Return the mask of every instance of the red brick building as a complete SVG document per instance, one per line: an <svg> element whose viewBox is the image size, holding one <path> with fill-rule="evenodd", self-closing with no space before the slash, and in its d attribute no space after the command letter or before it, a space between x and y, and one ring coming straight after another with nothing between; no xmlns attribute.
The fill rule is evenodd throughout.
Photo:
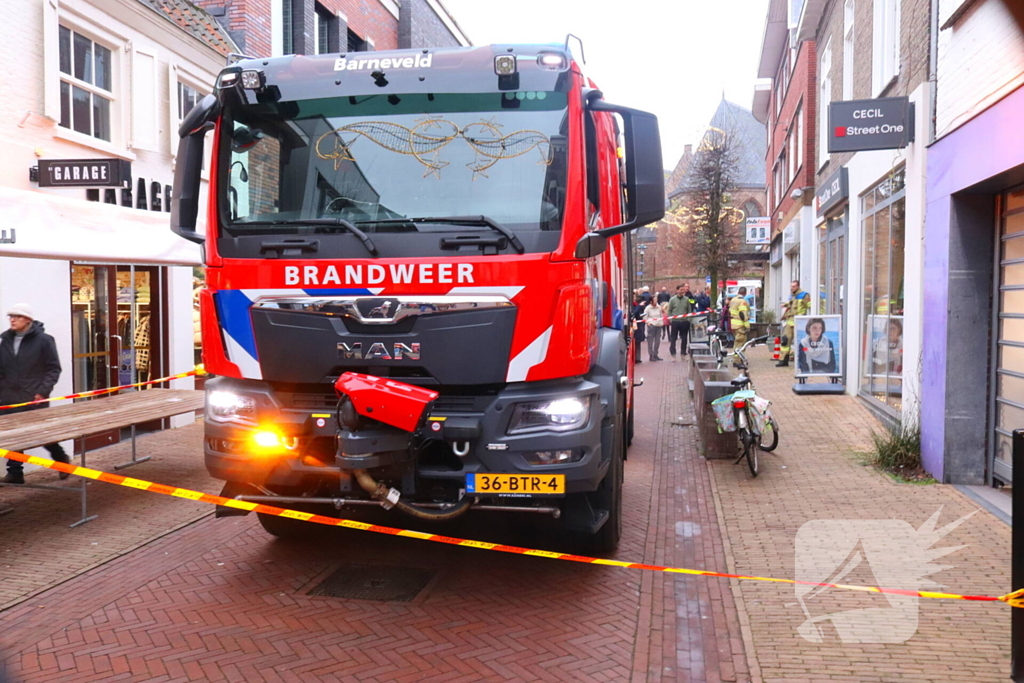
<svg viewBox="0 0 1024 683"><path fill-rule="evenodd" d="M709 123L709 131L713 129L724 131L733 137L736 162L734 189L730 196L730 205L742 212L742 218L765 216L765 182L763 168L765 153L765 127L755 119L749 110L723 99ZM645 256L648 277L642 282L660 290L664 286L670 290L687 280L695 291L703 288L707 274L695 265L686 246L686 240L678 221L660 221L656 226L653 244L648 244ZM736 226L737 247L727 273L723 277L745 277L762 278L767 252L745 243L745 221L739 220ZM666 183L666 193L671 206L678 206L685 202L694 154L692 145L687 145Z"/></svg>
<svg viewBox="0 0 1024 683"><path fill-rule="evenodd" d="M816 114L817 58L814 39L801 40L792 28L799 16L789 17L790 6L785 0L770 0L758 69L758 78L771 79L771 86L755 90L753 113L757 120L767 125L767 152L765 163L768 208L772 227L772 239L767 289L767 306L775 309L789 295L789 282L798 278L805 289L811 289L814 248L814 195L816 166L815 129ZM798 2L794 10L799 13Z"/></svg>
<svg viewBox="0 0 1024 683"><path fill-rule="evenodd" d="M250 56L274 56L286 54L312 54L468 45L470 41L440 0L196 0L197 4L216 17L243 51Z"/></svg>

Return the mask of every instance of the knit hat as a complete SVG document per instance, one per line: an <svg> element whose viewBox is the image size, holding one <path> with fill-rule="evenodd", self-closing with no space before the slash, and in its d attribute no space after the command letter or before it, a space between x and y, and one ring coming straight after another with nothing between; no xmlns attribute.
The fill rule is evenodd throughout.
<svg viewBox="0 0 1024 683"><path fill-rule="evenodd" d="M16 315L25 317L31 320L34 320L34 315L31 307L25 303L17 303L10 307L7 312L8 316Z"/></svg>

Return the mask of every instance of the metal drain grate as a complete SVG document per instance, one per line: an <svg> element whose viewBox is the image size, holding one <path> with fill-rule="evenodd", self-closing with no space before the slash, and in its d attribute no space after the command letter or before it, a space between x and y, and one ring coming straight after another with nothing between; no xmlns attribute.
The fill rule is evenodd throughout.
<svg viewBox="0 0 1024 683"><path fill-rule="evenodd" d="M350 565L341 567L310 591L308 595L387 602L410 602L425 588L434 575L432 571L417 568L384 566Z"/></svg>

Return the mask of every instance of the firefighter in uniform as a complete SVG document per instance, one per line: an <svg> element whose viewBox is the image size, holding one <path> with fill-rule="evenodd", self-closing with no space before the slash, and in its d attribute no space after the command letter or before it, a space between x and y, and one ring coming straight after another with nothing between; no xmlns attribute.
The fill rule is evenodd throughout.
<svg viewBox="0 0 1024 683"><path fill-rule="evenodd" d="M734 339L734 348L738 349L746 343L748 334L750 327L750 307L745 298L746 292L746 287L739 288L737 296L733 297L729 304L730 320L730 324Z"/></svg>
<svg viewBox="0 0 1024 683"><path fill-rule="evenodd" d="M795 317L806 315L810 312L810 295L801 289L799 279L791 282L791 297L783 306L783 336L781 342L781 360L777 363L777 367L788 367L795 332Z"/></svg>

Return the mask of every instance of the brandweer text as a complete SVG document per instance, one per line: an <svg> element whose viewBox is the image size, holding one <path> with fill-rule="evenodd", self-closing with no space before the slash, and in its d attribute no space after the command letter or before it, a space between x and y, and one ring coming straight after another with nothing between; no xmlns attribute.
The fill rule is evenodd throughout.
<svg viewBox="0 0 1024 683"><path fill-rule="evenodd" d="M419 264L390 264L386 266L374 264L369 265L321 266L312 265L300 266L284 266L285 285L346 285L350 286L379 284L389 280L393 284L453 284L474 283L474 264L442 264L423 263Z"/></svg>

